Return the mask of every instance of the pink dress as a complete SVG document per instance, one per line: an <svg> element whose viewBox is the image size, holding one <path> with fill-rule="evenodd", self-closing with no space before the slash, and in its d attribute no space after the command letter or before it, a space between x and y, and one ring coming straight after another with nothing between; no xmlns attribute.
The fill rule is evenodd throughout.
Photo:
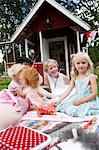
<svg viewBox="0 0 99 150"><path fill-rule="evenodd" d="M16 88L20 88L18 89L22 90L25 94L29 91L27 89L22 87L21 84L16 83L14 80L12 80L9 85L8 88L9 89L4 89L1 91L0 92L0 104L9 104L13 106L20 107L21 113L24 114L27 110L29 106L29 102L27 98L23 98L18 95L14 92L12 91Z"/></svg>
<svg viewBox="0 0 99 150"><path fill-rule="evenodd" d="M36 108L42 105L46 105L46 98L39 95L39 92L40 88L39 87L35 89L29 88L28 90L27 97L30 101L34 109L35 108Z"/></svg>
<svg viewBox="0 0 99 150"><path fill-rule="evenodd" d="M23 90L23 93L27 94L28 90L29 89L24 87L20 84L19 84L13 80L12 80L9 85L8 88L13 94L13 96L14 94L16 98L17 96L18 104L18 105L21 109L21 113L24 114L27 110L29 107L29 102L28 98L22 98L22 97L18 95L14 92L13 91L15 88L19 88L22 92Z"/></svg>
<svg viewBox="0 0 99 150"><path fill-rule="evenodd" d="M4 90L0 91L0 104L9 104L13 106L16 105L14 106L18 106L18 101L16 97L12 94L12 92L7 89L2 89Z"/></svg>

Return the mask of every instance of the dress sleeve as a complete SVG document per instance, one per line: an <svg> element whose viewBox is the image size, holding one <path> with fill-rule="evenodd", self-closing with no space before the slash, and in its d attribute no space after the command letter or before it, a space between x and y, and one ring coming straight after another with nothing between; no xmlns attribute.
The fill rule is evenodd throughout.
<svg viewBox="0 0 99 150"><path fill-rule="evenodd" d="M43 78L39 73L39 84L41 85L43 82Z"/></svg>
<svg viewBox="0 0 99 150"><path fill-rule="evenodd" d="M92 79L98 79L98 76L94 74L90 74L89 78Z"/></svg>

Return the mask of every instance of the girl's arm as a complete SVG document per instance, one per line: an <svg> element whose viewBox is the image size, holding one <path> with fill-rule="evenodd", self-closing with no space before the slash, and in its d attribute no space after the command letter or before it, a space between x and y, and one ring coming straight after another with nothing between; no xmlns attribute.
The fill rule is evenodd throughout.
<svg viewBox="0 0 99 150"><path fill-rule="evenodd" d="M79 105L87 102L90 101L97 96L97 87L96 78L93 74L90 78L89 84L90 84L92 91L92 93L88 96L80 100L73 101L75 102L73 104L77 106Z"/></svg>
<svg viewBox="0 0 99 150"><path fill-rule="evenodd" d="M39 84L41 85L43 82L43 78L39 73Z"/></svg>
<svg viewBox="0 0 99 150"><path fill-rule="evenodd" d="M27 97L26 96L26 95L21 89L17 88L14 89L14 90L16 94L22 97L23 98Z"/></svg>
<svg viewBox="0 0 99 150"><path fill-rule="evenodd" d="M23 98L27 97L26 96L25 92L24 94L23 92L19 85L15 82L12 80L9 85L8 88L13 94L14 96L18 96L17 95L22 97Z"/></svg>
<svg viewBox="0 0 99 150"><path fill-rule="evenodd" d="M51 89L49 80L47 74L45 77L45 80L50 92L51 92Z"/></svg>
<svg viewBox="0 0 99 150"><path fill-rule="evenodd" d="M66 84L66 85L70 84L70 81L66 75L63 76L63 77Z"/></svg>
<svg viewBox="0 0 99 150"><path fill-rule="evenodd" d="M52 93L49 92L41 87L38 88L38 93L43 96L50 98L52 98L52 96L53 98Z"/></svg>
<svg viewBox="0 0 99 150"><path fill-rule="evenodd" d="M64 93L62 97L58 102L59 103L63 101L70 93L72 90L74 86L74 82L75 81L71 80L69 86L68 84L68 88Z"/></svg>

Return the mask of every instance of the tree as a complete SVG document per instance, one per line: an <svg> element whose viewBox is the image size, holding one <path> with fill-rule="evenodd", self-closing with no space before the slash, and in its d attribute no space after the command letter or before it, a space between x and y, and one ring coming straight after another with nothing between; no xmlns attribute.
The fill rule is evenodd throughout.
<svg viewBox="0 0 99 150"><path fill-rule="evenodd" d="M83 19L85 21L89 24L91 25L92 30L97 29L99 26L99 0L78 0L77 3L76 11L76 15Z"/></svg>
<svg viewBox="0 0 99 150"><path fill-rule="evenodd" d="M19 22L17 17L16 10L17 7L15 7L17 4L16 0L12 2L11 0L7 1L8 0L1 0L0 3L0 18L1 16L0 25L0 37L1 41L9 40L10 39L10 35L14 32L18 23Z"/></svg>
<svg viewBox="0 0 99 150"><path fill-rule="evenodd" d="M39 0L0 0L0 35L0 41L6 41L10 40L11 35L13 34L16 29L21 23L25 18L30 11ZM86 22L90 24L92 29L92 30L96 30L99 26L99 0L55 0L66 8L73 13L78 16ZM99 48L99 38L97 38L95 42L95 43L96 50L98 46Z"/></svg>
<svg viewBox="0 0 99 150"><path fill-rule="evenodd" d="M92 29L97 29L99 26L99 0L56 0L56 1L65 7L70 11L75 14L75 15L80 17L82 19L89 24L90 24Z"/></svg>
<svg viewBox="0 0 99 150"><path fill-rule="evenodd" d="M99 0L78 0L77 3L76 15L83 19L86 22L91 26L91 31L96 30L98 29L99 25ZM88 44L89 54L91 58L95 65L96 67L96 63L98 66L99 58L99 37L97 34L97 37L89 43Z"/></svg>
<svg viewBox="0 0 99 150"><path fill-rule="evenodd" d="M55 0L59 3L64 6L73 13L80 18L86 22L91 26L91 31L93 30L97 30L99 27L99 0ZM89 53L90 56L95 65L96 65L96 64L99 60L99 37L97 34L97 38L93 41L92 39L91 42L86 45L88 45Z"/></svg>
<svg viewBox="0 0 99 150"><path fill-rule="evenodd" d="M74 0L55 0L63 6L70 11L74 13L76 9L76 1Z"/></svg>
<svg viewBox="0 0 99 150"><path fill-rule="evenodd" d="M37 1L38 0L13 0L15 1L11 0L0 0L0 19L1 17L0 22L0 41L8 41L16 29L16 27L20 24L30 11L33 6L34 6Z"/></svg>

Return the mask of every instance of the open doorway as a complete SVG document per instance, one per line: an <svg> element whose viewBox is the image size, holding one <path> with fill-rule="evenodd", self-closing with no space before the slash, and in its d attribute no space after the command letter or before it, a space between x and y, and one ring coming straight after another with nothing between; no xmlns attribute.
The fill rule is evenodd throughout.
<svg viewBox="0 0 99 150"><path fill-rule="evenodd" d="M53 41L49 42L49 52L50 58L55 59L58 61L60 70L62 73L66 73L66 66L65 55L65 51L64 40L60 40L62 41Z"/></svg>

